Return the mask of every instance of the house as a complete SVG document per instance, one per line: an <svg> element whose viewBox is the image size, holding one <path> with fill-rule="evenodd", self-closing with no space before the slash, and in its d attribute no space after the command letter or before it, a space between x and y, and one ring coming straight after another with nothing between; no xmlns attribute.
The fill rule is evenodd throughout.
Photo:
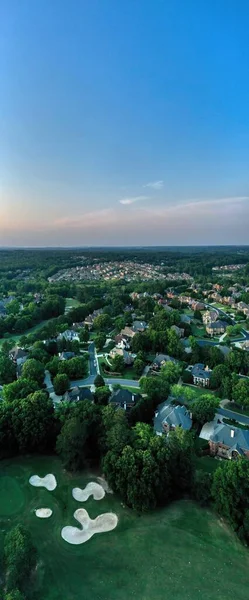
<svg viewBox="0 0 249 600"><path fill-rule="evenodd" d="M223 321L219 320L215 321L206 325L206 332L211 336L220 335L226 332L227 323Z"/></svg>
<svg viewBox="0 0 249 600"><path fill-rule="evenodd" d="M214 310L209 310L211 311L205 311L207 312L203 313L202 318L204 324L208 324L214 322L218 319L218 312Z"/></svg>
<svg viewBox="0 0 249 600"><path fill-rule="evenodd" d="M173 325L169 328L173 331L174 331L179 338L184 337L184 333L185 333L183 328L179 328L178 326L174 325Z"/></svg>
<svg viewBox="0 0 249 600"><path fill-rule="evenodd" d="M245 456L243 457L249 458L249 430L237 428L238 427L231 427L225 424L221 423L216 426L209 440L210 452L211 455L229 459L236 459L240 456Z"/></svg>
<svg viewBox="0 0 249 600"><path fill-rule="evenodd" d="M63 361L68 360L69 360L75 357L75 353L73 352L68 351L64 351L60 353L59 354L59 359Z"/></svg>
<svg viewBox="0 0 249 600"><path fill-rule="evenodd" d="M69 402L77 402L83 400L89 400L92 402L94 401L94 397L92 392L91 392L89 388L80 388L77 386L70 390L65 393L63 397L63 400Z"/></svg>
<svg viewBox="0 0 249 600"><path fill-rule="evenodd" d="M9 353L9 357L18 367L23 365L26 361L28 358L28 352L25 350L17 346L11 349Z"/></svg>
<svg viewBox="0 0 249 600"><path fill-rule="evenodd" d="M205 304L199 301L193 301L192 304L192 310L197 311L197 310L200 311L205 309Z"/></svg>
<svg viewBox="0 0 249 600"><path fill-rule="evenodd" d="M60 334L59 335L57 339L60 340L64 339L64 340L72 342L73 341L79 341L79 337L78 333L74 330L70 330L69 329Z"/></svg>
<svg viewBox="0 0 249 600"><path fill-rule="evenodd" d="M175 429L175 427L180 427L186 430L190 430L192 426L192 419L189 413L184 405L180 405L174 406L170 404L166 401L158 406L155 413L154 422L154 429L157 435L161 435Z"/></svg>
<svg viewBox="0 0 249 600"><path fill-rule="evenodd" d="M132 328L131 328L127 326L125 328L121 330L120 334L123 336L126 336L128 338L133 338L135 335L135 333Z"/></svg>
<svg viewBox="0 0 249 600"><path fill-rule="evenodd" d="M133 323L133 324L132 328L135 333L140 333L144 332L147 327L147 323L145 321L141 321L135 320Z"/></svg>
<svg viewBox="0 0 249 600"><path fill-rule="evenodd" d="M90 328L88 329L91 329L94 323L94 321L99 315L103 313L103 309L96 309L98 310L94 310L92 314L90 314L85 318L84 325L85 327L86 325Z"/></svg>
<svg viewBox="0 0 249 600"><path fill-rule="evenodd" d="M179 362L174 358L168 355L164 354L157 354L152 365L152 369L154 370L158 370L162 367L168 362L172 362L176 364Z"/></svg>
<svg viewBox="0 0 249 600"><path fill-rule="evenodd" d="M181 314L180 317L181 322L187 324L191 324L191 323L193 320L193 316L185 314Z"/></svg>
<svg viewBox="0 0 249 600"><path fill-rule="evenodd" d="M109 399L109 404L116 407L117 408L121 408L127 411L131 409L141 398L141 394L135 394L128 390L123 388L122 388L113 392L110 398Z"/></svg>
<svg viewBox="0 0 249 600"><path fill-rule="evenodd" d="M196 386L197 385L205 387L209 387L211 374L213 372L208 367L201 363L197 363L193 366L189 366L187 370L189 370L193 377L193 382Z"/></svg>
<svg viewBox="0 0 249 600"><path fill-rule="evenodd" d="M125 365L129 366L129 365L133 364L135 356L128 352L126 349L115 347L110 352L110 356L112 359L116 357L117 355L121 356L124 360Z"/></svg>

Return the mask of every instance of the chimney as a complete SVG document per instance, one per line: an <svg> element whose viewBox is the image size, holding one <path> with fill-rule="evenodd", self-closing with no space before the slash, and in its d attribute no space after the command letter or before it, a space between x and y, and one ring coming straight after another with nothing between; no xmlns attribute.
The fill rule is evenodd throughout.
<svg viewBox="0 0 249 600"><path fill-rule="evenodd" d="M233 429L231 429L231 438L234 438L235 432L235 430Z"/></svg>

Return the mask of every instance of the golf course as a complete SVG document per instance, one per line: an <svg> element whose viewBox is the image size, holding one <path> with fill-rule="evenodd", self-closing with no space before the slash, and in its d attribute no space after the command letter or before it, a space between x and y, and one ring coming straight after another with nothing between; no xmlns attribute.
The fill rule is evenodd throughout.
<svg viewBox="0 0 249 600"><path fill-rule="evenodd" d="M67 474L56 457L31 457L1 461L0 474L0 548L2 548L4 535L10 528L18 523L26 525L30 531L39 555L33 600L105 600L127 600L131 598L138 600L235 600L246 600L248 596L249 568L249 551L243 547L229 528L212 513L186 500L179 501L166 508L141 516L123 506L118 498L107 492L97 500L91 495L84 501L76 500L72 494L73 488L89 489L90 482L97 481L99 473ZM73 515L79 509L85 509L92 520L104 513L114 513L117 517L117 525L113 530L97 533L84 543L73 545L61 537L62 528L81 527ZM54 474L57 486L50 491L44 487L34 487L28 480L36 475L42 478L49 474ZM35 511L42 508L50 509L49 518L37 518Z"/></svg>

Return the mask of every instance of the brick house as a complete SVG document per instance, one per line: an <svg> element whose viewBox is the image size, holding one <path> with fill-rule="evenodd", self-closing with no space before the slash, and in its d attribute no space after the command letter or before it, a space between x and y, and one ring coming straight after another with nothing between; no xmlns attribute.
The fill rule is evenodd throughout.
<svg viewBox="0 0 249 600"><path fill-rule="evenodd" d="M210 454L213 456L218 456L222 458L229 459L236 459L240 456L245 456L243 457L249 458L249 430L246 430L235 427L231 427L225 424L221 423L216 426L212 435L209 440Z"/></svg>

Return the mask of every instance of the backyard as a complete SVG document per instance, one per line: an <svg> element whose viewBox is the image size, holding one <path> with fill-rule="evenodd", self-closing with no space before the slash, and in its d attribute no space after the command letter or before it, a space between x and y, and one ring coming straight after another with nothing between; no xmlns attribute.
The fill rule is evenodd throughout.
<svg viewBox="0 0 249 600"><path fill-rule="evenodd" d="M36 600L124 600L131 598L138 600L184 600L245 600L248 596L248 582L249 554L226 525L212 513L187 500L178 501L166 508L140 516L123 506L113 494L107 494L101 501L95 501L92 497L85 502L77 502L72 496L72 488L76 486L83 487L96 477L92 474L67 475L56 457L30 457L2 461L0 481L0 517L1 521L0 544L2 549L4 533L13 525L20 522L29 527L34 542L38 549L39 557L34 594ZM87 542L77 546L69 544L61 538L61 528L67 525L77 525L72 512L81 507L86 508L92 518L106 511L115 512L119 520L116 529L107 533L95 535ZM34 474L43 476L47 473L54 473L58 484L55 490L50 492L43 488L32 487L29 483L29 477ZM47 519L38 519L33 511L42 506L53 509L53 515Z"/></svg>

